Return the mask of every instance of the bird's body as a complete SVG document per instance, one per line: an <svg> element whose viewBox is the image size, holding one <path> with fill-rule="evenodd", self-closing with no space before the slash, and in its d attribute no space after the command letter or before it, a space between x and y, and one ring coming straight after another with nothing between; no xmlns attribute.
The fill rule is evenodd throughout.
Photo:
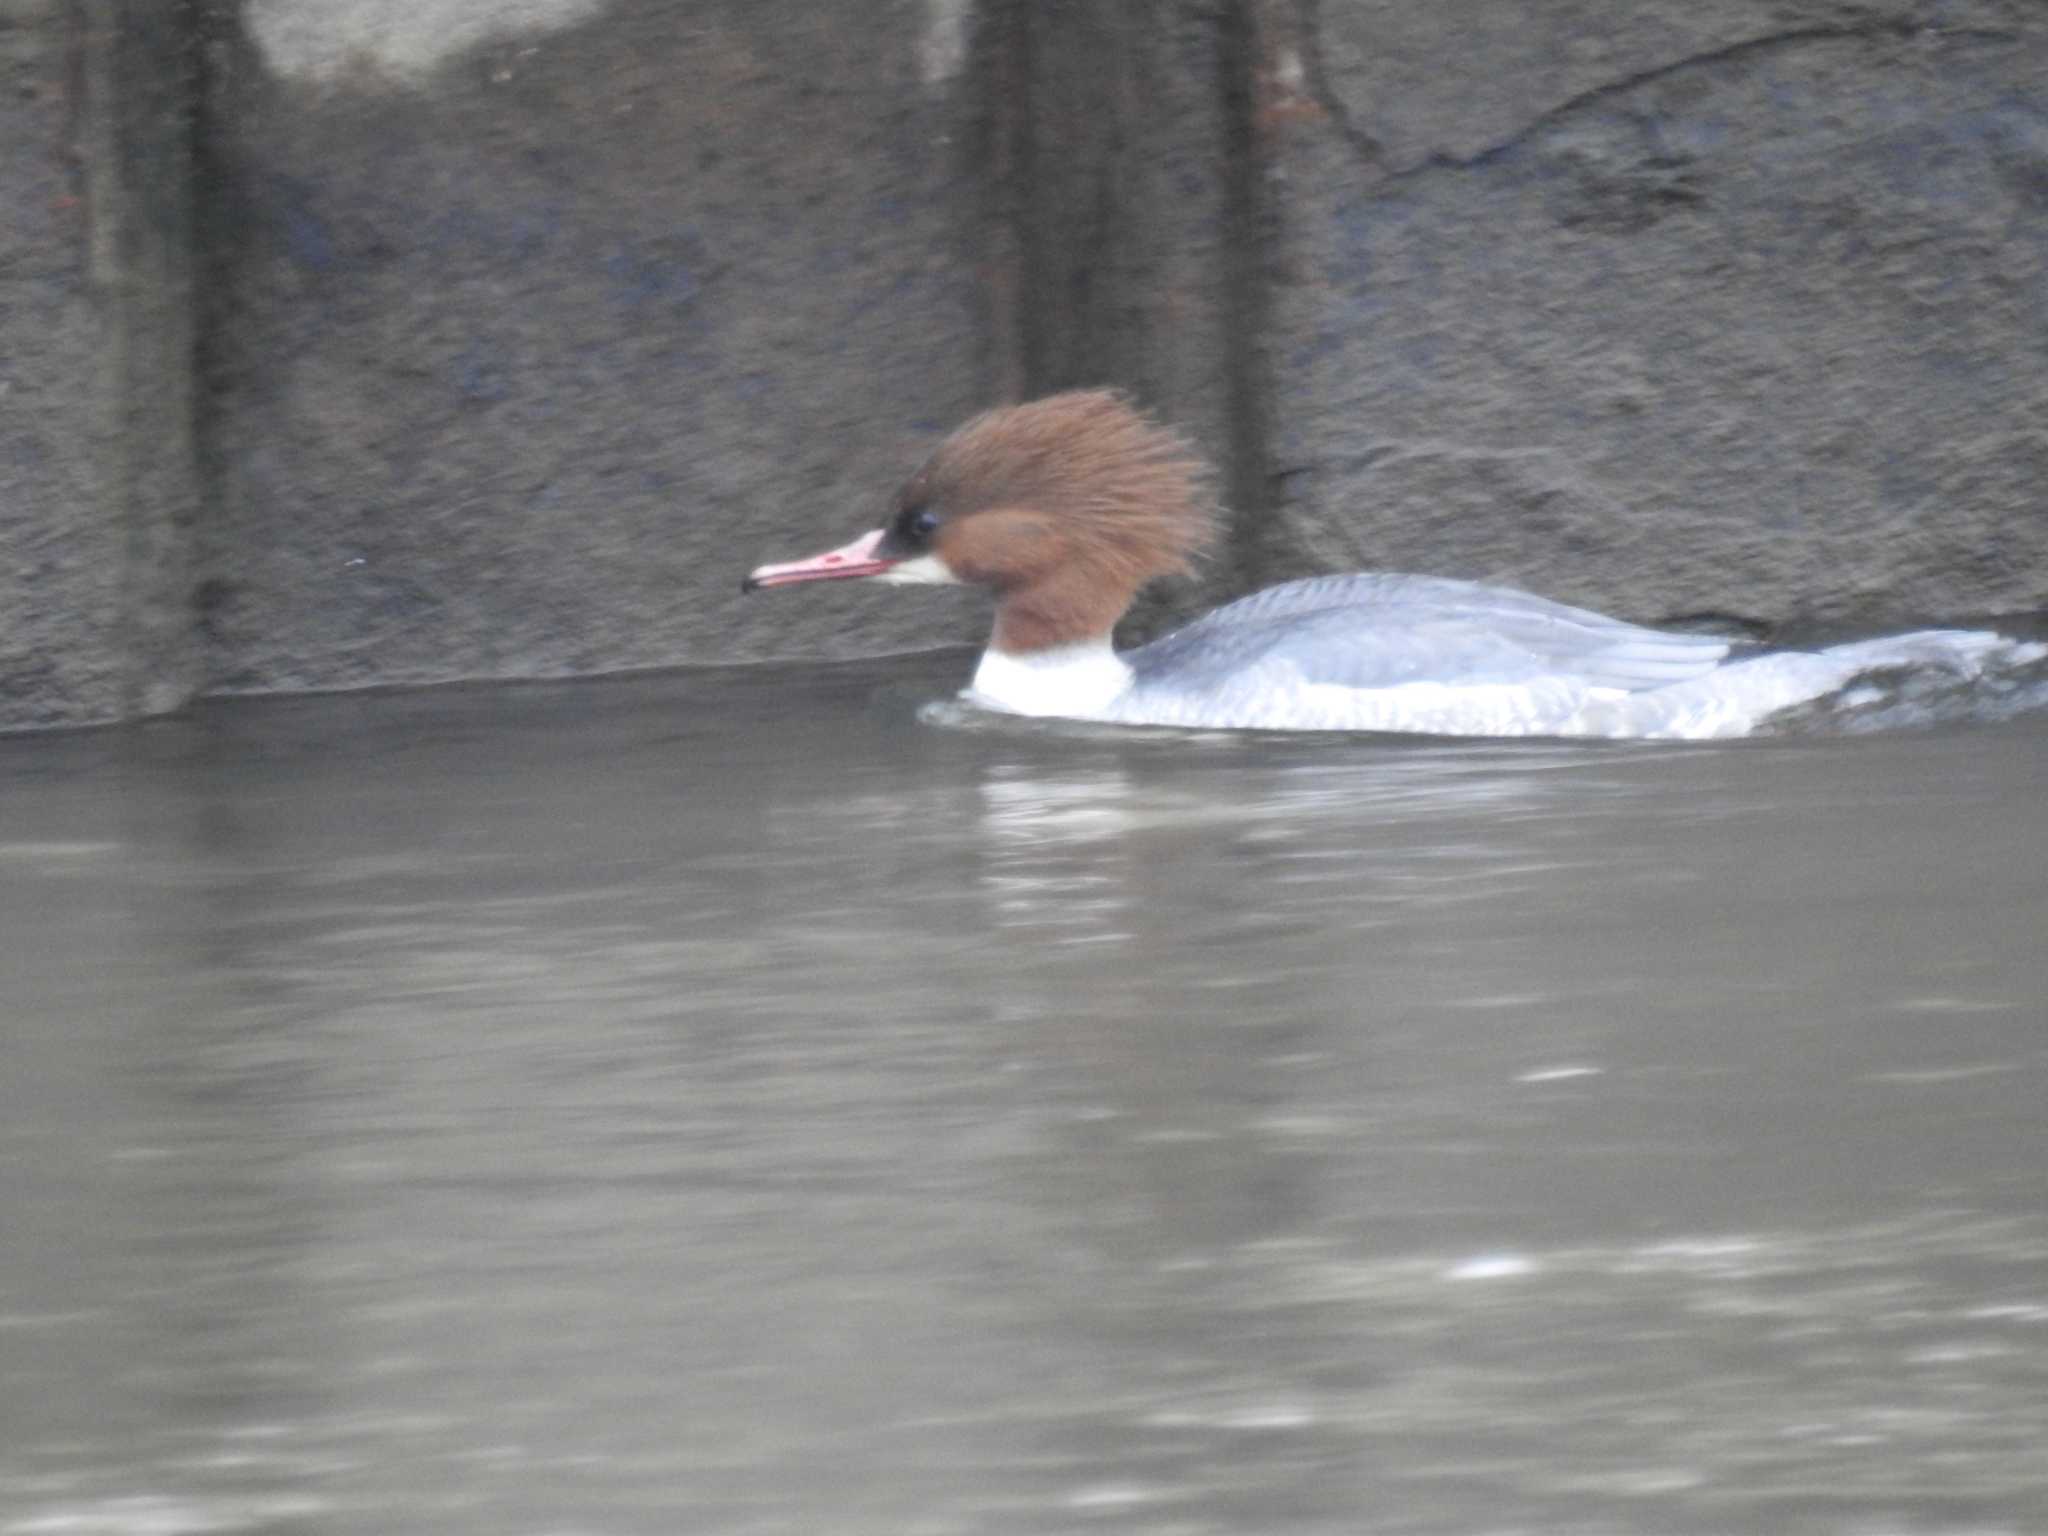
<svg viewBox="0 0 2048 1536"><path fill-rule="evenodd" d="M1771 715L1884 669L1933 667L1964 675L2027 649L1991 632L1934 629L1815 651L1778 651L1733 658L1724 639L1649 628L1503 587L1430 576L1368 573L1307 578L1254 593L1126 654L1112 649L1111 628L1145 581L1180 570L1210 532L1203 467L1184 443L1106 391L1084 391L987 413L956 432L899 495L891 524L810 560L757 568L748 588L860 576L898 583L971 582L995 591L998 621L966 697L1014 713L1127 723L1215 728L1366 730L1478 736L1725 737L1745 734Z"/></svg>

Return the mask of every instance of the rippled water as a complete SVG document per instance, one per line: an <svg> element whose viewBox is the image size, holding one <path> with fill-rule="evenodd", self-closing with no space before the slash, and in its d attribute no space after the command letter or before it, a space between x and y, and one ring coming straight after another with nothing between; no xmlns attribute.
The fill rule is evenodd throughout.
<svg viewBox="0 0 2048 1536"><path fill-rule="evenodd" d="M2014 1533L2048 1531L2048 733L2044 719L1689 748L1163 735L918 718L961 664L945 657L798 673L755 669L594 684L237 704L128 733L0 741L0 920L7 934L0 1120L0 1536L59 1533L1298 1532Z"/></svg>

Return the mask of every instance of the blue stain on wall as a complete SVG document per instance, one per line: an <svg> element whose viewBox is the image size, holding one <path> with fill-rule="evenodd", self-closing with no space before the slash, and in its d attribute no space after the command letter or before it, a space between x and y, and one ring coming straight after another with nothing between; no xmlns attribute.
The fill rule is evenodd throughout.
<svg viewBox="0 0 2048 1536"><path fill-rule="evenodd" d="M616 248L604 260L604 268L618 286L618 300L630 308L655 301L665 301L678 306L688 306L699 296L701 286L692 267L682 260L622 246Z"/></svg>
<svg viewBox="0 0 2048 1536"><path fill-rule="evenodd" d="M845 312L845 323L851 324L879 308L886 307L893 310L928 286L924 274L912 272L898 274L885 284L877 285L871 283L858 289L852 297Z"/></svg>
<svg viewBox="0 0 2048 1536"><path fill-rule="evenodd" d="M538 255L561 236L566 220L560 201L546 200L505 211L480 209L466 205L443 206L418 222L425 247L431 253L445 257L461 250L519 262Z"/></svg>
<svg viewBox="0 0 2048 1536"><path fill-rule="evenodd" d="M1289 366L1298 371L1306 369L1328 357L1341 353L1346 345L1346 338L1340 331L1333 327L1321 330L1307 342L1293 349L1289 356Z"/></svg>
<svg viewBox="0 0 2048 1536"><path fill-rule="evenodd" d="M477 340L470 343L452 361L457 388L466 399L484 403L496 402L505 399L509 393L503 359L499 349L487 341Z"/></svg>
<svg viewBox="0 0 2048 1536"><path fill-rule="evenodd" d="M281 176L273 179L272 192L287 256L296 264L314 271L327 271L337 264L338 252L331 228L314 208L314 192L311 184L299 178Z"/></svg>
<svg viewBox="0 0 2048 1536"><path fill-rule="evenodd" d="M624 240L604 256L604 270L616 287L617 302L631 310L653 302L679 309L691 309L702 294L702 274L713 266L703 243L689 228L652 239Z"/></svg>

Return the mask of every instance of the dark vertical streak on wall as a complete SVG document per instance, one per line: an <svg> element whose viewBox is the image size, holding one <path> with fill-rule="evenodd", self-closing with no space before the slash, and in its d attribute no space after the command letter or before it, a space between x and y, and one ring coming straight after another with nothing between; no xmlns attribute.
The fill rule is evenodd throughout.
<svg viewBox="0 0 2048 1536"><path fill-rule="evenodd" d="M1075 47L1076 32L1090 30L1094 5L1045 6L1020 0L1015 45L1017 53L1020 204L1023 209L1019 283L1025 298L1022 339L1027 394L1037 395L1087 382L1085 365L1076 355L1076 338L1090 329L1086 312L1092 276L1076 252L1089 242L1091 220L1084 195L1098 146L1092 134L1112 113L1105 102L1088 122L1078 119L1076 96L1097 97L1102 77L1082 67L1093 50Z"/></svg>
<svg viewBox="0 0 2048 1536"><path fill-rule="evenodd" d="M1264 425L1255 339L1264 310L1259 211L1262 183L1254 152L1251 0L1070 0L1016 7L1016 73L1023 99L1015 112L1023 220L1017 245L1025 380L1029 393L1103 384L1118 386L1186 431L1217 462L1233 518L1230 536L1209 569L1208 597L1241 589L1252 571L1266 503ZM1191 604L1192 592L1165 588L1140 604L1128 636L1135 638Z"/></svg>
<svg viewBox="0 0 2048 1536"><path fill-rule="evenodd" d="M1022 399L1033 393L1042 370L1031 275L1040 264L1030 196L1037 168L1030 126L1030 0L986 0L975 35L968 87L976 100L970 174L978 183L980 235L975 257L982 300L982 344L989 358L984 372L997 399Z"/></svg>
<svg viewBox="0 0 2048 1536"><path fill-rule="evenodd" d="M85 208L87 158L84 141L86 129L88 93L87 0L73 0L66 19L64 57L65 78L63 135L56 153L66 172L66 195L76 200L82 212ZM88 262L91 236L89 215L84 218L85 237L80 252L81 264Z"/></svg>
<svg viewBox="0 0 2048 1536"><path fill-rule="evenodd" d="M199 679L187 600L190 548L197 512L193 465L192 410L194 348L189 15L186 0L79 0L73 13L74 105L83 160L88 274L102 321L102 398L108 446L102 470L103 514L120 527L120 569L114 576L113 647L121 712L132 717L176 708L192 695Z"/></svg>
<svg viewBox="0 0 2048 1536"><path fill-rule="evenodd" d="M1266 581L1272 506L1270 435L1271 394L1265 342L1271 317L1267 259L1270 226L1265 151L1258 128L1260 41L1253 0L1225 0L1218 37L1220 102L1225 167L1223 335L1229 440L1225 492L1230 513L1229 531L1231 574L1240 587L1256 587Z"/></svg>
<svg viewBox="0 0 2048 1536"><path fill-rule="evenodd" d="M1047 364L1046 276L1048 261L1042 215L1038 119L1037 70L1041 50L1037 45L1038 7L1033 0L1007 0L1008 81L1011 93L1006 105L1011 135L1013 188L1010 201L1016 215L1016 271L1012 279L1021 301L1017 314L1017 341L1023 396L1028 397L1044 390Z"/></svg>
<svg viewBox="0 0 2048 1536"><path fill-rule="evenodd" d="M233 112L247 81L260 77L241 18L242 0L186 0L191 59L189 135L193 192L194 335L192 353L192 441L201 522L195 532L188 610L207 687L217 682L216 630L234 595L227 583L208 578L208 513L222 507L229 492L229 471L222 436L224 401L232 381L229 339L234 333L238 253L255 232L235 170Z"/></svg>

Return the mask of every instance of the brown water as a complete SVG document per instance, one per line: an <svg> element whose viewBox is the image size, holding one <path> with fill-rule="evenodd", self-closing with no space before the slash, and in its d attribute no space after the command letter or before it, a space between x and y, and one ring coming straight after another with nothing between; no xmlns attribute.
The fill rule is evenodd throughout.
<svg viewBox="0 0 2048 1536"><path fill-rule="evenodd" d="M1683 748L1182 736L920 722L958 657L799 673L756 670L568 686L240 704L128 733L0 741L0 1535L807 1533L2019 1533L2048 1531L2048 733L2040 716L1992 726Z"/></svg>

